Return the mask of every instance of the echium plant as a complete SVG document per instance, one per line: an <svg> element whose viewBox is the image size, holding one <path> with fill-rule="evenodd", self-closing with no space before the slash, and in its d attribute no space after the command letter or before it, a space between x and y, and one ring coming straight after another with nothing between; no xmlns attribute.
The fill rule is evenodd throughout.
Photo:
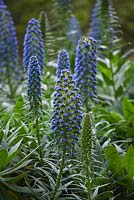
<svg viewBox="0 0 134 200"><path fill-rule="evenodd" d="M65 48L66 43L67 45L66 36L66 31L68 22L72 12L71 11L71 1L69 0L53 0L52 18L51 27L54 32L54 35L56 38L53 43L54 43L55 48L56 52L60 47L60 49ZM56 48L59 47L58 49Z"/></svg>
<svg viewBox="0 0 134 200"><path fill-rule="evenodd" d="M41 29L44 42L48 42L46 41L47 37L46 35L49 28L48 27L48 19L46 14L45 11L41 11L39 17L40 27Z"/></svg>
<svg viewBox="0 0 134 200"><path fill-rule="evenodd" d="M53 111L51 123L51 127L54 133L57 146L58 146L60 152L62 153L61 164L54 191L53 191L51 200L54 200L56 194L59 187L63 169L64 167L65 159L65 155L68 154L74 156L75 154L75 144L76 144L78 140L81 127L82 114L81 103L79 92L79 90L75 85L75 81L74 81L70 71L66 69L61 71L61 74L57 81L57 86L56 84L55 90L53 106Z"/></svg>
<svg viewBox="0 0 134 200"><path fill-rule="evenodd" d="M81 146L81 150L83 166L84 173L86 178L85 179L85 184L87 188L87 192L88 200L91 200L92 184L92 173L91 168L92 170L92 165L93 143L93 135L92 128L91 117L91 113L86 113L83 119L82 129L81 134L81 138L80 142Z"/></svg>
<svg viewBox="0 0 134 200"><path fill-rule="evenodd" d="M70 70L70 64L68 52L64 49L60 51L58 55L57 69L56 72L57 77L59 78L62 71L63 70L67 69Z"/></svg>
<svg viewBox="0 0 134 200"><path fill-rule="evenodd" d="M31 56L30 59L28 67L28 73L27 90L28 102L30 106L29 107L29 118L31 122L32 120L32 124L35 128L35 132L38 142L40 158L42 158L42 151L40 138L39 125L40 120L41 116L42 106L42 100L41 95L42 97L41 88L41 70L39 65L38 60L36 56Z"/></svg>
<svg viewBox="0 0 134 200"><path fill-rule="evenodd" d="M61 150L66 149L68 153L72 154L73 156L74 152L75 142L77 142L79 135L81 125L82 115L81 102L79 93L79 89L75 86L75 82L72 77L71 72L68 70L62 70L60 76L57 81L57 86L56 84L55 90L53 106L53 112L52 116L51 127L53 130L55 134L55 139L58 146Z"/></svg>
<svg viewBox="0 0 134 200"><path fill-rule="evenodd" d="M55 52L55 48L53 42L54 44L54 37L52 32L50 26L47 15L45 12L46 11L41 11L39 16L39 20L41 29L44 42L45 50L45 64L49 61L54 59L55 57L55 53L56 55L57 57L57 52Z"/></svg>
<svg viewBox="0 0 134 200"><path fill-rule="evenodd" d="M53 0L54 4L54 10L56 13L59 20L59 25L63 28L62 26L64 25L64 28L66 24L63 24L67 22L70 16L71 12L71 4L70 6L71 1L69 0Z"/></svg>
<svg viewBox="0 0 134 200"><path fill-rule="evenodd" d="M73 50L76 49L76 48L78 41L80 38L82 34L82 32L78 21L75 16L72 16L69 20L66 32L67 38L70 43L70 47L71 51L75 51Z"/></svg>
<svg viewBox="0 0 134 200"><path fill-rule="evenodd" d="M8 84L9 84L10 89L13 96L13 89L11 81L11 78L16 79L20 78L19 77L18 72L18 44L15 27L14 28L14 23L11 15L7 8L7 6L2 2L4 1L0 1L0 72L2 75L0 79Z"/></svg>
<svg viewBox="0 0 134 200"><path fill-rule="evenodd" d="M89 33L91 37L93 37L96 41L97 39L97 41L101 39L102 34L101 29L101 18L99 16L100 11L100 7L101 3L100 0L96 1L96 2L93 8L91 16L90 31L90 33Z"/></svg>
<svg viewBox="0 0 134 200"><path fill-rule="evenodd" d="M27 89L28 99L30 106L30 111L34 112L34 115L39 115L39 113L41 109L42 100L41 99L41 72L37 57L36 56L32 56L31 58L30 56L30 59L28 67L28 78Z"/></svg>
<svg viewBox="0 0 134 200"><path fill-rule="evenodd" d="M91 104L91 100L92 100L96 101L97 89L97 82L96 78L97 72L97 67L96 42L92 37L88 38L89 37L82 37L78 42L78 44L76 54L75 71L74 78L76 82L77 87L80 89L81 99L82 97L83 104L86 108L87 111L89 111Z"/></svg>
<svg viewBox="0 0 134 200"><path fill-rule="evenodd" d="M24 71L27 71L28 65L29 65L30 57L34 55L35 56L37 57L39 64L39 65L41 69L41 73L43 73L44 67L44 59L45 61L44 55L45 57L44 49L44 45L42 33L40 28L40 24L39 21L34 18L32 18L28 23L24 40L23 60Z"/></svg>
<svg viewBox="0 0 134 200"><path fill-rule="evenodd" d="M115 31L116 33L117 19L115 16L115 13L113 9L111 0L97 0L94 6L94 8L92 12L91 18L90 31L90 36L97 40L97 44L100 45L107 45L110 49L113 45L115 37L116 39Z"/></svg>

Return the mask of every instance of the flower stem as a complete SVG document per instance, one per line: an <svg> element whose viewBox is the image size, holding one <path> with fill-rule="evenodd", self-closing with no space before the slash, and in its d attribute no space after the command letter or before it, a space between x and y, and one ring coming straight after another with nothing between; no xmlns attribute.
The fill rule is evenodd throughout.
<svg viewBox="0 0 134 200"><path fill-rule="evenodd" d="M87 193L88 197L88 200L91 200L91 176L90 163L88 156L87 159L85 163L85 170L86 180L86 184L88 195Z"/></svg>
<svg viewBox="0 0 134 200"><path fill-rule="evenodd" d="M56 184L51 197L51 200L55 200L55 197L57 192L60 185L60 183L61 179L64 166L65 160L66 148L64 148L62 155L60 168L59 171L59 175L58 173Z"/></svg>
<svg viewBox="0 0 134 200"><path fill-rule="evenodd" d="M12 85L11 78L9 74L8 79L8 85L10 90L10 94L9 95L11 99L15 99L14 98L15 91Z"/></svg>
<svg viewBox="0 0 134 200"><path fill-rule="evenodd" d="M36 119L36 134L39 148L39 152L40 158L41 160L43 158L42 151L41 143L40 138L40 134L39 127L38 116Z"/></svg>

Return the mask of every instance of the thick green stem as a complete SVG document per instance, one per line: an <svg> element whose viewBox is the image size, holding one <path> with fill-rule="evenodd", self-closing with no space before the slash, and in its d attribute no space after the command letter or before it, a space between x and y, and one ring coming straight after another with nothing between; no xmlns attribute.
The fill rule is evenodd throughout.
<svg viewBox="0 0 134 200"><path fill-rule="evenodd" d="M110 66L112 78L113 88L114 94L114 98L116 101L116 90L114 76L114 72L112 63L110 61ZM110 51L109 59L112 60L112 53Z"/></svg>
<svg viewBox="0 0 134 200"><path fill-rule="evenodd" d="M91 176L90 163L88 156L87 157L85 164L85 170L86 180L86 184L88 195L87 193L88 197L88 200L91 200Z"/></svg>
<svg viewBox="0 0 134 200"><path fill-rule="evenodd" d="M39 152L40 158L41 160L43 158L42 151L41 143L40 138L39 126L38 117L36 119L36 134L39 148Z"/></svg>
<svg viewBox="0 0 134 200"><path fill-rule="evenodd" d="M87 113L91 111L91 105L89 105L88 98L85 104L85 112Z"/></svg>
<svg viewBox="0 0 134 200"><path fill-rule="evenodd" d="M14 94L15 92L12 84L10 74L8 77L8 83L10 91L10 98L13 99L14 98Z"/></svg>
<svg viewBox="0 0 134 200"><path fill-rule="evenodd" d="M58 173L56 184L51 197L51 200L55 200L55 197L57 192L60 185L60 183L61 179L64 166L65 160L66 148L64 148L61 160L61 166L60 164L59 175Z"/></svg>
<svg viewBox="0 0 134 200"><path fill-rule="evenodd" d="M116 90L114 78L114 74L112 64L109 66L111 66L112 78L113 86L114 96L116 100L116 98L115 93L116 95Z"/></svg>

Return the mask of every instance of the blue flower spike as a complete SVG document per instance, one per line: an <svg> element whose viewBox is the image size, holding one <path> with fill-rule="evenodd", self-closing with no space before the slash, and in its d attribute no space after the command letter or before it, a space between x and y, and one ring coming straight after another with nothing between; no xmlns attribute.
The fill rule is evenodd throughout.
<svg viewBox="0 0 134 200"><path fill-rule="evenodd" d="M61 71L66 69L70 70L70 64L68 52L64 49L60 51L58 56L57 69L56 74L59 79L61 72Z"/></svg>
<svg viewBox="0 0 134 200"><path fill-rule="evenodd" d="M41 72L37 57L36 56L32 56L30 59L29 65L28 68L28 79L27 88L28 98L30 105L30 109L35 112L33 113L38 113L39 109L40 111L41 105L41 101L42 103L41 96Z"/></svg>
<svg viewBox="0 0 134 200"><path fill-rule="evenodd" d="M17 80L19 78L18 76L19 72L18 67L18 44L15 27L14 24L11 14L8 10L7 7L2 0L0 2L0 74L2 74L8 76L8 78L11 74L13 78ZM5 78L3 78L3 81L5 81Z"/></svg>
<svg viewBox="0 0 134 200"><path fill-rule="evenodd" d="M43 38L39 21L34 18L32 18L28 23L24 40L23 58L23 62L24 70L26 73L29 63L31 55L32 56L36 56L38 60L40 68L41 68L41 73L43 73L44 69L45 54L44 51L44 43Z"/></svg>
<svg viewBox="0 0 134 200"><path fill-rule="evenodd" d="M81 127L82 115L81 101L80 99L79 90L75 85L75 81L74 81L70 71L66 69L61 71L61 74L57 81L57 84L55 88L54 98L53 105L53 111L51 123L51 127L55 135L55 139L57 144L60 149L62 149L66 148L66 150L69 154L74 155L75 149L75 144L76 144L78 140Z"/></svg>
<svg viewBox="0 0 134 200"><path fill-rule="evenodd" d="M83 37L79 40L76 52L75 72L74 78L76 82L76 86L80 89L81 99L82 97L83 104L89 107L91 99L92 100L96 100L97 90L97 81L96 77L97 73L97 59L96 40L95 40L91 37Z"/></svg>

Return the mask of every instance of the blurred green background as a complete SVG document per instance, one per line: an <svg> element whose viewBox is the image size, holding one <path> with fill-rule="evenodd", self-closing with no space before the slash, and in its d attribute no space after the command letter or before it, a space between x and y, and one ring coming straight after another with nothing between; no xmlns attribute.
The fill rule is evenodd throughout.
<svg viewBox="0 0 134 200"><path fill-rule="evenodd" d="M48 16L48 18L51 17L52 13L50 12L52 9L53 4L52 0L5 0L5 1L8 6L8 7L12 14L15 24L17 30L17 34L19 39L19 45L21 50L22 48L23 40L25 32L25 29L27 25L27 21L31 18L33 17L37 18L38 17L41 10L45 10ZM119 17L123 32L123 37L127 42L131 42L131 46L134 46L134 0L113 0L113 6L115 9ZM88 32L89 26L90 17L92 8L95 2L95 0L71 0L72 8L72 10L75 15L79 21L82 29L85 34Z"/></svg>

